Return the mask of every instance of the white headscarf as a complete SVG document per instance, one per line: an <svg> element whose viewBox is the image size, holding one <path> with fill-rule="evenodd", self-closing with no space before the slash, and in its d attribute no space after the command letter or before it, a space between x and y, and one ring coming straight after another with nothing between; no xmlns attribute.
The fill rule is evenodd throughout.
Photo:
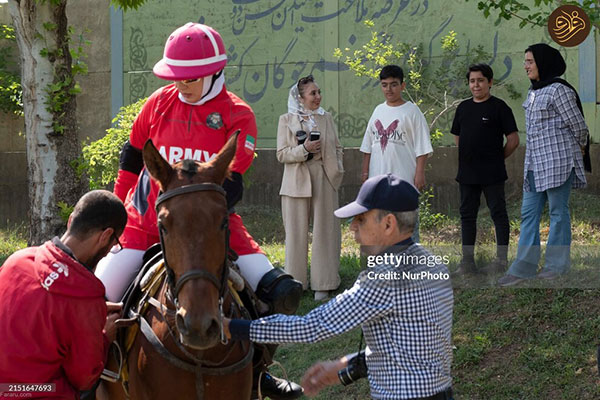
<svg viewBox="0 0 600 400"><path fill-rule="evenodd" d="M308 132L313 131L317 124L312 114L316 114L323 115L326 111L321 107L315 110L309 110L305 108L302 102L300 93L299 92L297 83L290 90L288 100L288 113L297 115L301 122L305 124Z"/></svg>
<svg viewBox="0 0 600 400"><path fill-rule="evenodd" d="M224 75L224 71L222 71L219 77L215 81L213 85L212 83L213 75L208 76L204 77L203 84L202 98L196 103L191 103L185 100L185 98L179 92L178 98L183 102L187 104L196 105L201 105L211 100L217 96L223 89L225 81Z"/></svg>

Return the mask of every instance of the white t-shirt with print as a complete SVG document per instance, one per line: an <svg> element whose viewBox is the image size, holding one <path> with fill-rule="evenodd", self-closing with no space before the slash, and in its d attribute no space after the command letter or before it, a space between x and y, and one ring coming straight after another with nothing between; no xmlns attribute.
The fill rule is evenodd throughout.
<svg viewBox="0 0 600 400"><path fill-rule="evenodd" d="M375 109L370 119L360 148L361 152L371 154L369 169L369 178L381 174L394 173L402 179L414 184L414 178L416 170L416 157L432 154L433 150L431 145L429 128L422 111L413 103L408 101L400 106L390 106L385 103L378 105Z"/></svg>

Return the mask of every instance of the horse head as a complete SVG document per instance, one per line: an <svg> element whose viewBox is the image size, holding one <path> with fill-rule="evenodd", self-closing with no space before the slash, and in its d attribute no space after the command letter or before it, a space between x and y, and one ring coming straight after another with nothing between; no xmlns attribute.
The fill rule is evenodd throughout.
<svg viewBox="0 0 600 400"><path fill-rule="evenodd" d="M163 158L150 139L144 144L143 157L147 170L157 182L161 191L156 203L157 221L167 274L168 290L167 295L176 306L176 326L181 343L189 347L201 350L215 346L220 341L222 304L227 282L228 266L226 260L228 249L228 214L225 193L221 186L229 171L228 167L235 154L238 132L231 137L223 148L210 162L202 163L191 160L184 160L171 165Z"/></svg>

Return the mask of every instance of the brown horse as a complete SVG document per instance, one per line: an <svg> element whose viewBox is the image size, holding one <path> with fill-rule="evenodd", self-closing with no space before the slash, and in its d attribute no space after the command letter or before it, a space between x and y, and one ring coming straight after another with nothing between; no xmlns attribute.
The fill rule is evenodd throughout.
<svg viewBox="0 0 600 400"><path fill-rule="evenodd" d="M134 399L249 399L251 395L252 377L252 348L249 343L237 342L225 343L221 321L223 315L239 315L227 283L229 264L227 260L228 244L228 215L224 191L221 186L228 172L228 167L235 153L237 135L233 135L213 160L207 163L185 160L170 166L149 140L145 145L142 153L147 170L158 183L162 193L156 201L158 221L167 277L154 297L153 305L139 318L140 328L127 356L129 397ZM97 397L103 399L126 398L122 384L103 382L97 392Z"/></svg>

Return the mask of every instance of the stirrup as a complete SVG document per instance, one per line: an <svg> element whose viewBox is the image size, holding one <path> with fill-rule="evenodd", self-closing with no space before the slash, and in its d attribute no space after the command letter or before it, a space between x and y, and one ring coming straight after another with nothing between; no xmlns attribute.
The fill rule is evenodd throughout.
<svg viewBox="0 0 600 400"><path fill-rule="evenodd" d="M123 364L123 354L121 349L118 343L115 341L110 344L115 346L118 351L118 359L119 365L118 372L112 371L106 368L102 371L100 378L109 382L116 383L119 379L121 375Z"/></svg>
<svg viewBox="0 0 600 400"><path fill-rule="evenodd" d="M290 382L285 368L280 362L273 360L272 360L271 364L269 364L266 368L267 371L271 366L278 366L283 372L284 376L283 380ZM264 400L261 389L261 381L263 376L265 372L264 368L259 374L257 386L257 390L258 400Z"/></svg>

